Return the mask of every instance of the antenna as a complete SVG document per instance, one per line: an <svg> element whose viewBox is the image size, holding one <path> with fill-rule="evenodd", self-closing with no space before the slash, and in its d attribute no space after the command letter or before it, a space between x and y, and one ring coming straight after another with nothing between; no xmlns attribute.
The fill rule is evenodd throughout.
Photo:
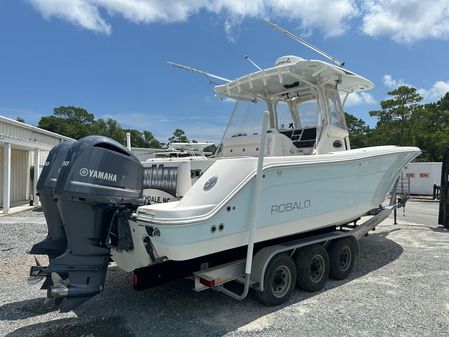
<svg viewBox="0 0 449 337"><path fill-rule="evenodd" d="M177 68L179 68L187 71L194 72L204 75L208 77L214 78L225 82L231 82L231 80L203 71L195 68L179 64L169 61L167 61L167 63Z"/></svg>
<svg viewBox="0 0 449 337"><path fill-rule="evenodd" d="M245 55L244 58L249 62L260 71L263 69L261 68L253 61L253 59L252 61L248 55Z"/></svg>
<svg viewBox="0 0 449 337"><path fill-rule="evenodd" d="M340 61L331 55L323 51L309 43L303 39L297 36L282 28L266 19L262 20L273 28L279 31L285 35L295 40L303 45L320 54L336 64L341 67L344 67L345 63L345 62Z"/></svg>

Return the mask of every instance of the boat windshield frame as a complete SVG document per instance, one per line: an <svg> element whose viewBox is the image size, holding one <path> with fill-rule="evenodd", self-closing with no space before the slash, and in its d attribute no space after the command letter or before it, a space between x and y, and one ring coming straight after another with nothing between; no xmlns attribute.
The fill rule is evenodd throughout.
<svg viewBox="0 0 449 337"><path fill-rule="evenodd" d="M314 147L315 149L322 136L323 129L327 126L338 128L347 131L347 127L339 90L336 85L325 84L318 86L309 86L306 91L304 88L296 89L292 88L281 95L274 95L271 97L263 99L255 99L251 101L246 98L237 99L226 128L220 141L217 148L216 155L220 153L220 148L223 141L232 137L260 134L262 122L262 116L264 111L269 111L270 115L269 122L269 129L275 129L281 132L285 132L289 130L295 130L304 128L316 128L316 138ZM260 122L255 129L250 132L229 135L230 130L232 130L233 124L237 114L241 112L240 108L242 104L258 104L263 101L266 110L262 109L256 113L260 115ZM307 102L315 102L316 112L316 121L315 125L305 125L301 122L304 118L298 110L300 105ZM278 104L286 103L290 114L292 118L293 127L283 127L279 120Z"/></svg>

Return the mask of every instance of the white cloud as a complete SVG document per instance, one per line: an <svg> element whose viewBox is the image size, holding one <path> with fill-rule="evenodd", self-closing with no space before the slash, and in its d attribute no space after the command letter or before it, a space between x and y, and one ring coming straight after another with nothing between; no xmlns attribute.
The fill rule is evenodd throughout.
<svg viewBox="0 0 449 337"><path fill-rule="evenodd" d="M394 79L392 75L386 74L383 78L384 85L390 89L395 89L398 87L403 85L416 88L417 92L423 97L424 102L432 102L437 100L444 96L449 90L449 81L444 81L440 80L435 82L430 88L417 88L415 85L407 83L403 79L398 80Z"/></svg>
<svg viewBox="0 0 449 337"><path fill-rule="evenodd" d="M387 74L386 73L383 77L383 81L385 86L389 88L396 87L397 87L397 81L393 79L391 75Z"/></svg>
<svg viewBox="0 0 449 337"><path fill-rule="evenodd" d="M445 94L449 92L449 81L443 82L445 81L438 81L433 84L431 88L427 89L423 89L423 88L417 90L420 95L423 96L425 101L434 101L438 100L444 96L445 96Z"/></svg>
<svg viewBox="0 0 449 337"><path fill-rule="evenodd" d="M364 92L360 92L362 93L353 93L348 96L345 103L345 107L350 107L363 104L370 105L376 104L377 102L372 94Z"/></svg>
<svg viewBox="0 0 449 337"><path fill-rule="evenodd" d="M367 34L374 37L384 36L401 43L411 43L424 39L449 39L449 0L424 1L420 0L258 0L67 0L27 0L47 19L54 17L66 20L87 29L108 35L112 33L112 27L107 19L117 14L134 23L171 22L182 22L202 10L215 15L223 15L225 19L224 28L229 40L234 43L238 36L238 27L245 18L255 18L272 17L274 21L278 19L286 19L295 22L305 35L316 29L326 36L339 36L350 28L352 24L360 22L352 19L361 17L361 30Z"/></svg>
<svg viewBox="0 0 449 337"><path fill-rule="evenodd" d="M52 17L56 17L61 18L87 29L96 31L108 35L112 33L112 27L99 15L98 6L90 1L78 0L29 0L37 10L41 12L44 18L48 19Z"/></svg>
<svg viewBox="0 0 449 337"><path fill-rule="evenodd" d="M359 11L355 1L349 0L277 0L270 1L270 10L277 16L293 19L301 19L301 28L307 30L312 27L320 27L326 36L337 36L343 34L349 27L349 20L359 15Z"/></svg>
<svg viewBox="0 0 449 337"><path fill-rule="evenodd" d="M371 36L384 36L391 37L394 41L402 43L410 43L427 38L444 39L449 38L449 1L445 0L434 0L430 1L414 0L363 0L362 9L364 12L362 30L367 34Z"/></svg>
<svg viewBox="0 0 449 337"><path fill-rule="evenodd" d="M119 15L134 23L169 22L178 22L187 20L190 16L201 10L205 10L213 14L224 14L226 18L225 23L225 30L229 39L233 41L236 37L236 28L244 18L261 18L269 16L296 20L303 30L319 29L327 36L334 36L341 35L349 26L349 20L357 16L359 12L354 0L254 0L250 1L240 0L116 0L29 0L38 11L46 18L56 17L67 20L84 28L109 35L112 31L112 27L106 20L107 16Z"/></svg>
<svg viewBox="0 0 449 337"><path fill-rule="evenodd" d="M407 83L402 79L397 80L392 77L393 76L389 74L385 74L383 77L383 82L386 87L392 89L394 89L400 86L405 86L414 87L414 86L408 83Z"/></svg>

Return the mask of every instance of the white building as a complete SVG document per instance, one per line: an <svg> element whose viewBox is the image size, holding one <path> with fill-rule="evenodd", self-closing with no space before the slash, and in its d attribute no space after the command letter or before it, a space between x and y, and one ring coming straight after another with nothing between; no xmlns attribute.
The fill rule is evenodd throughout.
<svg viewBox="0 0 449 337"><path fill-rule="evenodd" d="M37 205L38 199L36 195L36 184L43 164L49 152L53 146L65 140L69 140L70 138L29 125L1 116L0 117L0 207L3 208L3 213L8 213L11 206L23 203L33 198Z"/></svg>
<svg viewBox="0 0 449 337"><path fill-rule="evenodd" d="M433 188L434 184L439 186L441 182L441 178L442 162L414 162L416 163L411 163L406 166L403 171L404 173L404 177L410 179L410 193L416 195L433 195Z"/></svg>

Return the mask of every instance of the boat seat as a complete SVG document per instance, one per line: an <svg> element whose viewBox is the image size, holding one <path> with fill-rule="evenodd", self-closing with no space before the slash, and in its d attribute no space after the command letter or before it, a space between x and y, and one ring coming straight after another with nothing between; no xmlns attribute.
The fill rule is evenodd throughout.
<svg viewBox="0 0 449 337"><path fill-rule="evenodd" d="M259 156L260 134L247 135L243 134L244 135L237 135L223 141L223 157L248 156ZM291 140L285 135L280 133L275 129L270 129L268 132L266 142L266 156L285 156L295 154L295 148Z"/></svg>
<svg viewBox="0 0 449 337"><path fill-rule="evenodd" d="M290 139L295 147L299 149L306 148L313 148L315 144L316 140L316 135L317 131L316 127L308 127L300 129L283 130L279 132L284 135Z"/></svg>

